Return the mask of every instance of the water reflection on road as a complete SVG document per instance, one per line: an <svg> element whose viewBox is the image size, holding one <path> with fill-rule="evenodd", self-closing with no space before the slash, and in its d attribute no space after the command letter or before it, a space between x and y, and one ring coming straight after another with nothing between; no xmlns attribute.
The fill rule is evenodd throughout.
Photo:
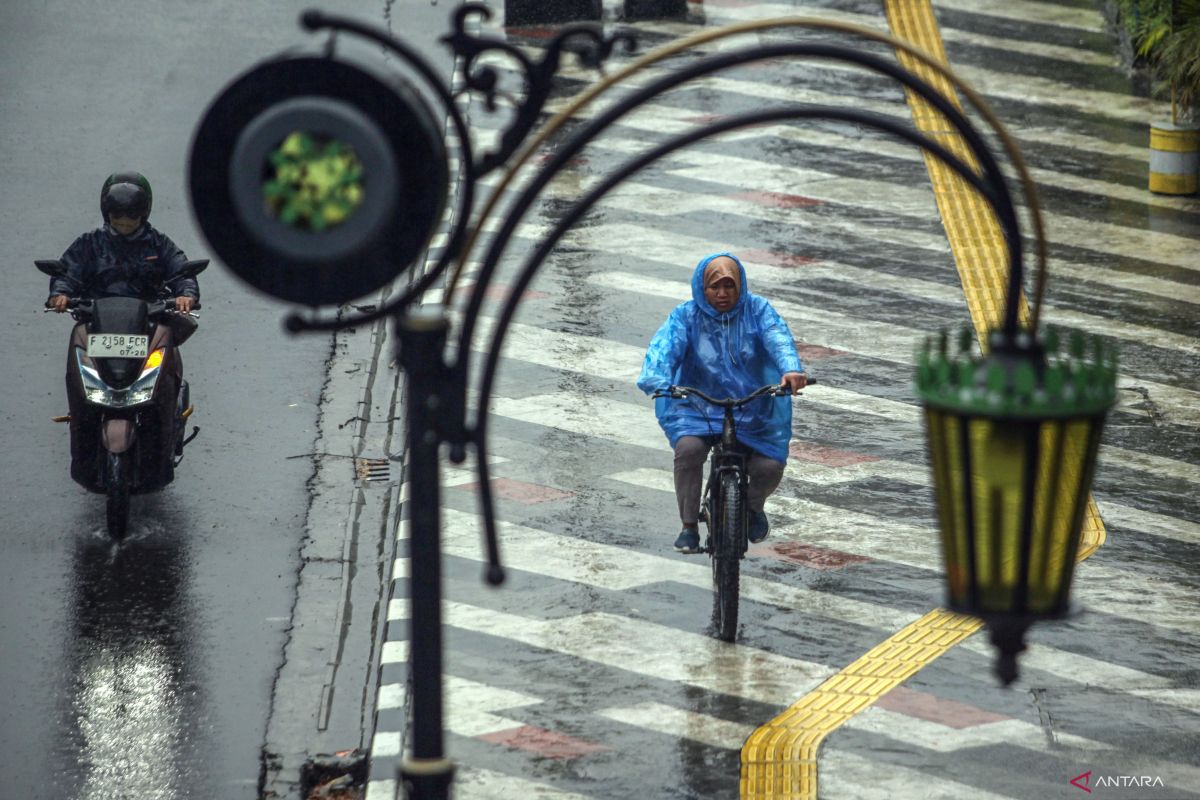
<svg viewBox="0 0 1200 800"><path fill-rule="evenodd" d="M62 796L90 800L124 797L155 800L195 797L202 780L192 733L201 699L187 632L188 563L185 538L140 522L125 542L115 545L100 531L79 534L73 557L73 597L67 608L73 616L66 628L70 636L61 684L60 729L72 732L61 742L58 762L66 766L61 774L49 777Z"/></svg>

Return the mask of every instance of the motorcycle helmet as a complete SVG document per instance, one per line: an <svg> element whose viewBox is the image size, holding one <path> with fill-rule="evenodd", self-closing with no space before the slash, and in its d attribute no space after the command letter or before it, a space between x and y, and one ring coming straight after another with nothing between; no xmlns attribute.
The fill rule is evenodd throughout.
<svg viewBox="0 0 1200 800"><path fill-rule="evenodd" d="M110 215L115 212L122 216L141 218L143 222L147 221L151 211L153 198L151 186L145 176L135 172L123 172L110 175L103 184L100 205L103 218L107 223Z"/></svg>

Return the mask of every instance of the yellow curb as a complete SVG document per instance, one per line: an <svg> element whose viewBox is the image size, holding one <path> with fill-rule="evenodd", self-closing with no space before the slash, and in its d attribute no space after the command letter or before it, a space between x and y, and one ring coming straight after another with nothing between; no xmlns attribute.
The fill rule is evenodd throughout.
<svg viewBox="0 0 1200 800"><path fill-rule="evenodd" d="M749 736L741 751L741 798L748 800L807 800L817 797L817 759L820 745L830 733L982 627L979 620L936 608L888 638ZM1004 237L988 205L950 169L927 153L925 157L937 203L959 271L972 320L980 337L1002 319L1008 269ZM945 50L929 0L885 0L886 13L895 37L909 41L945 63ZM945 133L950 128L937 111L916 95L909 93L909 105L916 125L969 163L974 163L958 133ZM1104 543L1106 532L1093 498L1089 497L1077 560L1087 558ZM948 80L901 51L901 63L957 103ZM1027 323L1029 310L1022 297L1021 319Z"/></svg>

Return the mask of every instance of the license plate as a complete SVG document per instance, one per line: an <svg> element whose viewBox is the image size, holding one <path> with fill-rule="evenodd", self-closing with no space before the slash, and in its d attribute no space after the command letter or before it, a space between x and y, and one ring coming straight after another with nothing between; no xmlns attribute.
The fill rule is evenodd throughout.
<svg viewBox="0 0 1200 800"><path fill-rule="evenodd" d="M87 355L92 358L145 358L148 354L149 335L133 334L88 334Z"/></svg>

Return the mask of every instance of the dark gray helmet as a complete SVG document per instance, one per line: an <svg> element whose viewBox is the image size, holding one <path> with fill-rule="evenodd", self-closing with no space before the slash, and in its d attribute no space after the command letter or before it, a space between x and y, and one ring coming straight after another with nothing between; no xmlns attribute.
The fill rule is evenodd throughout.
<svg viewBox="0 0 1200 800"><path fill-rule="evenodd" d="M102 186L100 206L103 218L107 222L111 214L115 212L122 216L138 217L145 221L149 218L152 207L153 196L151 187L147 179L138 172L123 172L110 175Z"/></svg>

